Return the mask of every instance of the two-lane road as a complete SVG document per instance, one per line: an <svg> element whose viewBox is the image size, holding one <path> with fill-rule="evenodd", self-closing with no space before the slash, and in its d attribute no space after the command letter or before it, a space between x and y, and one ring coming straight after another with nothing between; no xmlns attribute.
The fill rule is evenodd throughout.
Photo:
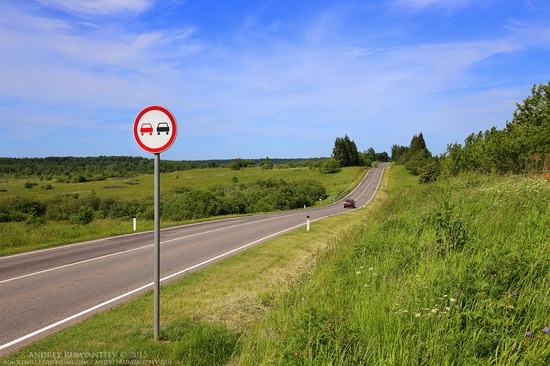
<svg viewBox="0 0 550 366"><path fill-rule="evenodd" d="M153 284L153 232L146 232L98 240L0 258L0 356L10 353L44 336L151 289ZM165 229L161 231L161 279L163 283L281 234L305 225L307 215L313 221L345 212L342 202L333 205L312 209L220 220ZM361 183L350 195L359 207L366 205L374 196L382 178L385 164L369 171Z"/></svg>

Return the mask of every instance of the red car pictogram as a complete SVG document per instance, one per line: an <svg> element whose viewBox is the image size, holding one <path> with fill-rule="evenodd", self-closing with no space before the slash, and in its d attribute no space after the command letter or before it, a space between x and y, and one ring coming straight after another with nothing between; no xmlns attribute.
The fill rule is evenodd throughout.
<svg viewBox="0 0 550 366"><path fill-rule="evenodd" d="M140 128L140 132L142 136L146 133L149 133L151 136L153 132L153 128L151 124L149 123L143 123Z"/></svg>

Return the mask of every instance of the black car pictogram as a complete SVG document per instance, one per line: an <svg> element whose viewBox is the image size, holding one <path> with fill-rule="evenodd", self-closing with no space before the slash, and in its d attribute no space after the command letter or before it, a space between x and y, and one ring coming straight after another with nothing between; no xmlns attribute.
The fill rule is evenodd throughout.
<svg viewBox="0 0 550 366"><path fill-rule="evenodd" d="M157 133L159 136L161 132L166 132L167 136L169 134L170 130L170 128L167 122L160 122L157 127Z"/></svg>

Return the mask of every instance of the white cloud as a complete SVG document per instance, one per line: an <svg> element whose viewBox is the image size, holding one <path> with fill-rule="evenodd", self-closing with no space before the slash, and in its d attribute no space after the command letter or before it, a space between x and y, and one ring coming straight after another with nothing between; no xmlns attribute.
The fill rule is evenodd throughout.
<svg viewBox="0 0 550 366"><path fill-rule="evenodd" d="M446 9L456 9L464 7L472 3L472 0L392 0L393 5L402 8L404 8L415 11L422 10L429 7L436 7ZM485 0L477 0L480 2Z"/></svg>
<svg viewBox="0 0 550 366"><path fill-rule="evenodd" d="M150 8L153 4L155 0L41 0L45 5L89 15L116 15L122 13L140 13Z"/></svg>

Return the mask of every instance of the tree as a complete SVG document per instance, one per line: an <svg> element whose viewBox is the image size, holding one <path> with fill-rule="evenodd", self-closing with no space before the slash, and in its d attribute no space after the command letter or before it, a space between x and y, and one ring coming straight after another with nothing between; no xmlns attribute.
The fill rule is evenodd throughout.
<svg viewBox="0 0 550 366"><path fill-rule="evenodd" d="M550 159L550 82L546 85L533 85L530 96L525 99L522 104L516 104L517 108L513 116L513 121L506 126L506 130L517 143L518 152L517 153L517 165L524 172L536 170L532 163L537 155L543 159Z"/></svg>
<svg viewBox="0 0 550 366"><path fill-rule="evenodd" d="M422 133L418 135L414 135L412 139L409 147L405 155L400 158L399 163L405 164L405 167L415 175L418 175L423 167L431 162L432 162L433 157L428 149Z"/></svg>
<svg viewBox="0 0 550 366"><path fill-rule="evenodd" d="M349 138L346 133L344 138L336 137L335 143L332 154L332 157L339 163L340 167L357 166L360 164L359 154L355 142Z"/></svg>
<svg viewBox="0 0 550 366"><path fill-rule="evenodd" d="M395 162L397 162L401 164L400 159L405 156L408 152L409 148L405 146L396 145L392 145L391 150L391 160Z"/></svg>

